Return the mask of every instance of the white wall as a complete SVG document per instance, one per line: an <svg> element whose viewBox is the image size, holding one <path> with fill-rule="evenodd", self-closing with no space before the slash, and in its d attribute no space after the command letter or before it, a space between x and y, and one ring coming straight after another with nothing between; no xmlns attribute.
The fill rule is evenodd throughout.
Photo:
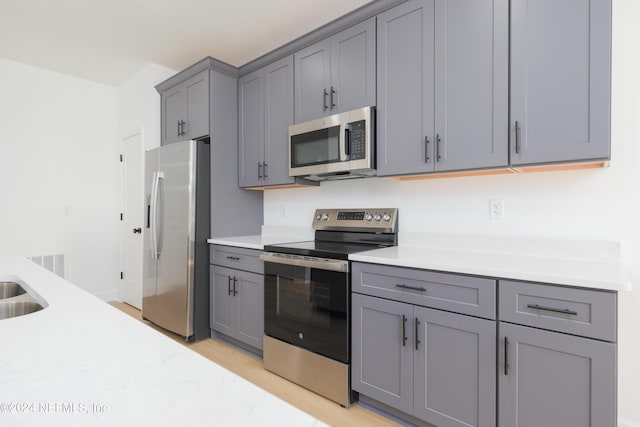
<svg viewBox="0 0 640 427"><path fill-rule="evenodd" d="M3 204L0 210L0 252L18 256L64 254L66 259L66 279L94 294L106 299L114 297L117 276L116 229L116 160L117 150L114 142L116 135L116 90L112 87L5 60L0 58L0 196Z"/></svg>
<svg viewBox="0 0 640 427"><path fill-rule="evenodd" d="M174 75L177 71L152 63L146 66L139 72L117 88L117 96L118 136L119 140L126 138L139 132L143 131L145 151L159 146L161 137L160 130L160 97L154 86Z"/></svg>
<svg viewBox="0 0 640 427"><path fill-rule="evenodd" d="M265 225L309 226L315 207L399 207L400 231L460 233L515 236L564 237L579 239L600 239L620 242L624 267L632 277L636 290L619 294L619 426L640 426L640 341L638 335L640 324L640 90L640 28L640 3L636 0L614 0L612 127L612 161L609 169L443 179L407 182L398 182L375 178L323 183L317 188L266 191L264 195ZM502 220L489 220L489 201L493 198L503 198L506 217Z"/></svg>

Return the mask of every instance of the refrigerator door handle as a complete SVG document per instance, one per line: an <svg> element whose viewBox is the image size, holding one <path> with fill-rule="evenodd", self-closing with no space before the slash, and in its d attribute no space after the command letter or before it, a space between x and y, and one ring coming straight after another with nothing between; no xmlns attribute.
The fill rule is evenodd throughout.
<svg viewBox="0 0 640 427"><path fill-rule="evenodd" d="M159 190L160 180L164 178L164 173L159 171L155 171L153 175L152 189L151 194L151 213L150 217L151 229L151 243L152 257L157 260L160 257L158 245L157 210L158 192Z"/></svg>

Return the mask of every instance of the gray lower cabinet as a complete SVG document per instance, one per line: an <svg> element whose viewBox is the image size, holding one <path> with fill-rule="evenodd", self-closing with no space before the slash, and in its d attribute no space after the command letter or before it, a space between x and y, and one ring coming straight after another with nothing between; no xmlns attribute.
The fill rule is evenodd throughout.
<svg viewBox="0 0 640 427"><path fill-rule="evenodd" d="M493 321L417 306L410 304L354 293L352 297L352 325L353 331L352 354L352 388L362 394L428 423L441 427L456 426L496 426L496 408L495 349L496 329Z"/></svg>
<svg viewBox="0 0 640 427"><path fill-rule="evenodd" d="M209 70L205 70L173 87L168 89L161 93L161 122L162 126L161 133L161 139L162 145L190 139L197 139L209 135L209 105L210 83Z"/></svg>
<svg viewBox="0 0 640 427"><path fill-rule="evenodd" d="M611 0L576 0L559 2L551 0L511 0L511 142L510 146L511 164L517 165L598 159L608 159L610 154L611 38Z"/></svg>
<svg viewBox="0 0 640 427"><path fill-rule="evenodd" d="M522 326L499 322L500 368L498 384L499 392L499 425L514 427L560 426L567 427L616 426L616 351L615 344Z"/></svg>
<svg viewBox="0 0 640 427"><path fill-rule="evenodd" d="M293 124L294 109L293 84L293 56L289 56L239 78L239 186L245 188L293 184L296 180L289 176L288 163L288 126Z"/></svg>
<svg viewBox="0 0 640 427"><path fill-rule="evenodd" d="M211 250L210 283L211 313L210 325L211 329L257 349L261 350L264 327L264 286L263 263L258 257L261 251L217 245L212 245Z"/></svg>
<svg viewBox="0 0 640 427"><path fill-rule="evenodd" d="M507 0L410 0L377 16L377 67L378 175L385 176L508 166L508 35L509 21Z"/></svg>
<svg viewBox="0 0 640 427"><path fill-rule="evenodd" d="M499 425L513 427L555 426L572 427L616 425L616 305L616 293L609 292L504 280L499 282L498 390Z"/></svg>
<svg viewBox="0 0 640 427"><path fill-rule="evenodd" d="M299 51L294 54L295 72L295 122L298 123L367 106L376 106L376 21L374 17L350 27L326 39L320 41Z"/></svg>

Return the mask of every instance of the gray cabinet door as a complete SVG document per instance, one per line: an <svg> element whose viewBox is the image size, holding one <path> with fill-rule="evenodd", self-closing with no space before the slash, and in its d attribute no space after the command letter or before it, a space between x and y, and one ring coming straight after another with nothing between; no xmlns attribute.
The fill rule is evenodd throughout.
<svg viewBox="0 0 640 427"><path fill-rule="evenodd" d="M163 145L176 142L182 140L181 121L183 117L184 93L181 86L176 86L162 93L161 98L161 105L162 115L161 119L162 127L161 137Z"/></svg>
<svg viewBox="0 0 640 427"><path fill-rule="evenodd" d="M329 90L334 92L332 97L331 114L340 113L367 106L375 106L376 102L376 22L373 18L342 31L331 38L331 85Z"/></svg>
<svg viewBox="0 0 640 427"><path fill-rule="evenodd" d="M434 0L410 0L377 16L377 38L377 173L381 176L430 172L434 167L433 151L434 117Z"/></svg>
<svg viewBox="0 0 640 427"><path fill-rule="evenodd" d="M499 362L498 366L499 410L499 426L519 427L560 426L567 427L602 426L614 426L616 422L616 355L615 344L500 322L499 329Z"/></svg>
<svg viewBox="0 0 640 427"><path fill-rule="evenodd" d="M161 94L161 108L162 114L161 121L162 133L161 131L162 145L192 139L197 139L209 135L210 109L210 85L209 70L206 70L167 90Z"/></svg>
<svg viewBox="0 0 640 427"><path fill-rule="evenodd" d="M262 342L264 331L264 276L258 274L240 271L234 271L234 278L233 291L237 306L236 320L237 324L235 337L241 341L258 349L262 349Z"/></svg>
<svg viewBox="0 0 640 427"><path fill-rule="evenodd" d="M209 114L210 110L209 101L210 97L209 70L207 70L187 80L183 83L184 97L184 119L185 123L183 129L184 134L182 140L193 139L197 139L209 135Z"/></svg>
<svg viewBox="0 0 640 427"><path fill-rule="evenodd" d="M232 336L234 329L234 308L235 306L232 294L232 279L234 275L234 270L222 267L214 266L210 266L210 297L211 301L210 310L210 327L219 332Z"/></svg>
<svg viewBox="0 0 640 427"><path fill-rule="evenodd" d="M294 117L293 56L289 56L264 67L264 109L265 113L264 141L265 145L264 166L263 174L267 185L294 184L294 178L289 176L289 154L288 127L294 123Z"/></svg>
<svg viewBox="0 0 640 427"><path fill-rule="evenodd" d="M295 65L294 69L295 75L295 119L296 123L302 122L324 116L330 112L331 60L331 39L325 39L295 53L294 58Z"/></svg>
<svg viewBox="0 0 640 427"><path fill-rule="evenodd" d="M252 187L262 185L264 153L264 87L263 70L258 70L250 74L243 76L239 81L239 187Z"/></svg>
<svg viewBox="0 0 640 427"><path fill-rule="evenodd" d="M414 392L413 415L423 420L440 427L485 426L496 426L496 322L422 307L414 307L414 318L412 327L415 351L414 360Z"/></svg>
<svg viewBox="0 0 640 427"><path fill-rule="evenodd" d="M353 293L352 301L352 388L357 391L388 405L410 414L413 408L413 341L411 331L413 309L412 305Z"/></svg>
<svg viewBox="0 0 640 427"><path fill-rule="evenodd" d="M508 166L508 31L509 27L508 0L435 0L435 136L435 171L443 171ZM391 140L394 145L399 141Z"/></svg>
<svg viewBox="0 0 640 427"><path fill-rule="evenodd" d="M608 158L610 154L610 91L611 41L611 0L575 0L558 2L554 0L511 0L511 103L510 146L511 164L515 165Z"/></svg>

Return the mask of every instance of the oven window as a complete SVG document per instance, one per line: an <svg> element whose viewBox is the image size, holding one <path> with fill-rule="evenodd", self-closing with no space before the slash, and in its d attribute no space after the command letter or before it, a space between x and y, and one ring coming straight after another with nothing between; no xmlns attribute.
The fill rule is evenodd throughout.
<svg viewBox="0 0 640 427"><path fill-rule="evenodd" d="M317 164L337 162L340 161L340 147L339 136L340 126L333 127L291 136L291 151L292 167L299 167Z"/></svg>
<svg viewBox="0 0 640 427"><path fill-rule="evenodd" d="M349 275L345 273L271 263L265 263L265 333L270 336L346 363L349 359Z"/></svg>

